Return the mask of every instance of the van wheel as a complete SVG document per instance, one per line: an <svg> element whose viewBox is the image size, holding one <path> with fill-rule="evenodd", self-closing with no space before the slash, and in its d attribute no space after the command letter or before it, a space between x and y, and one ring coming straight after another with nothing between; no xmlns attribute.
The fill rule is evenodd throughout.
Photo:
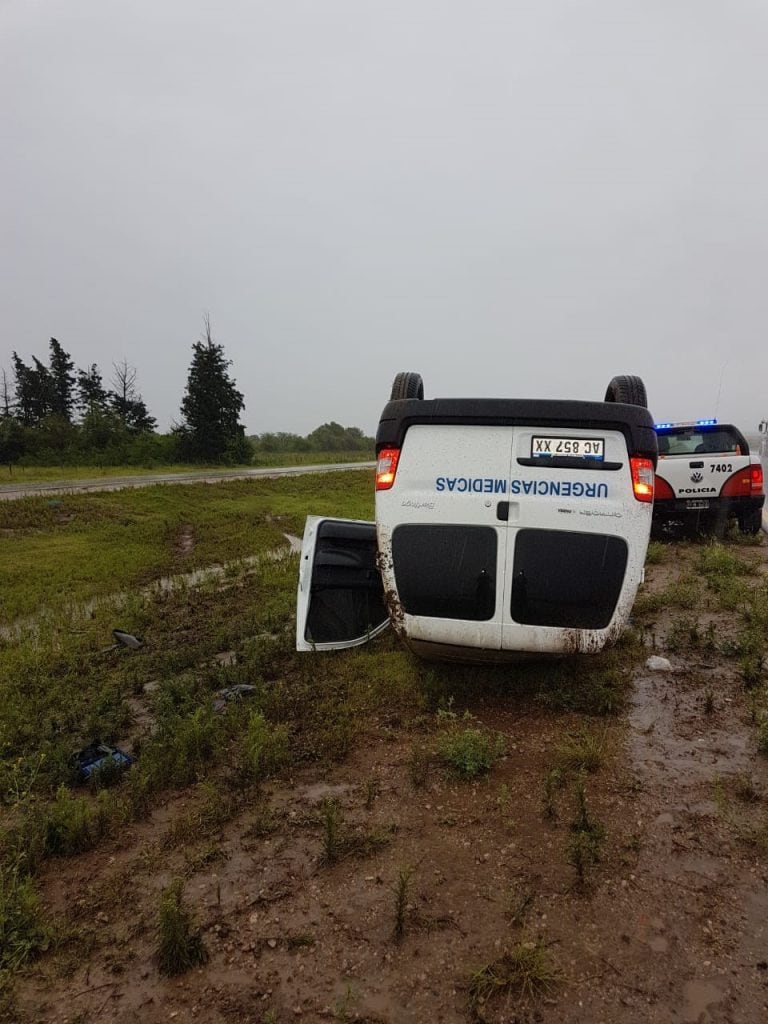
<svg viewBox="0 0 768 1024"><path fill-rule="evenodd" d="M401 372L396 375L394 379L391 391L390 400L413 399L424 399L424 393L423 381L421 375L415 372Z"/></svg>
<svg viewBox="0 0 768 1024"><path fill-rule="evenodd" d="M623 375L614 377L610 382L607 388L604 401L635 405L647 408L647 395L643 380L639 376Z"/></svg>

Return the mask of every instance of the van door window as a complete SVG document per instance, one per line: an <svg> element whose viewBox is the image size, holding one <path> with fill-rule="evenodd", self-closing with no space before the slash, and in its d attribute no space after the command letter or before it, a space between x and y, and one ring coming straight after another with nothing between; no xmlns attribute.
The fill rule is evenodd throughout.
<svg viewBox="0 0 768 1024"><path fill-rule="evenodd" d="M311 598L305 632L305 640L325 643L349 641L371 632L387 619L382 582L376 563L376 533L374 524L327 520L320 524L316 541L311 582Z"/></svg>
<svg viewBox="0 0 768 1024"><path fill-rule="evenodd" d="M605 535L530 529L523 529L518 532L515 543L511 604L511 617L520 624L587 629L605 629L613 616L622 586L628 558L627 544L622 538Z"/></svg>
<svg viewBox="0 0 768 1024"><path fill-rule="evenodd" d="M433 617L478 621L490 620L494 616L496 603L497 535L495 528L475 526L443 525L405 525L395 528L392 537L393 564L398 593L404 609L408 614Z"/></svg>

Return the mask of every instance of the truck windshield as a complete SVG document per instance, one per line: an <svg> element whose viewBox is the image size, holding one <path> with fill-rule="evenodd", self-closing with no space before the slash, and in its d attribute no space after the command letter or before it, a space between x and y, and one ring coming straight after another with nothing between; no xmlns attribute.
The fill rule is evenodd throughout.
<svg viewBox="0 0 768 1024"><path fill-rule="evenodd" d="M740 437L731 429L724 427L712 430L691 427L674 429L659 433L658 440L659 456L733 453L738 454L746 454Z"/></svg>

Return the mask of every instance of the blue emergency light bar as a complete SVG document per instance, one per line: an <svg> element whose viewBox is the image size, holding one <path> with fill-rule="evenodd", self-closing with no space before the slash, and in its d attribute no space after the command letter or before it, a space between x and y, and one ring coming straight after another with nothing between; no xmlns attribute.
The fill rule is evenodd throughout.
<svg viewBox="0 0 768 1024"><path fill-rule="evenodd" d="M711 426L717 425L719 421L715 418L710 418L706 419L700 419L696 421L672 422L664 422L655 424L653 429L657 430L670 429L676 427Z"/></svg>

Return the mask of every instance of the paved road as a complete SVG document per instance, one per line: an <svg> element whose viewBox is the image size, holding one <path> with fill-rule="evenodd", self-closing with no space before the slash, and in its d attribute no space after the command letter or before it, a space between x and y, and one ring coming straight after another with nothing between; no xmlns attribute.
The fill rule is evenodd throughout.
<svg viewBox="0 0 768 1024"><path fill-rule="evenodd" d="M74 492L85 492L108 491L159 484L195 483L254 478L269 478L325 472L334 472L373 468L375 462L355 462L285 467L221 470L168 474L151 474L123 477L109 477L61 482L35 483L20 485L8 484L0 485L0 500L12 500L28 496L64 494Z"/></svg>

